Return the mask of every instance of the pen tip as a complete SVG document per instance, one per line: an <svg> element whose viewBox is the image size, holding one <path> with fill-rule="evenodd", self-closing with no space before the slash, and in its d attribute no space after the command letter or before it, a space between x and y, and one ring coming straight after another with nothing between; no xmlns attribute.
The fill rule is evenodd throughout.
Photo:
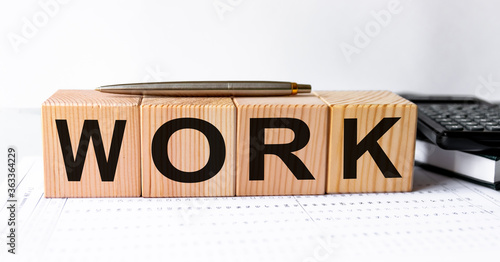
<svg viewBox="0 0 500 262"><path fill-rule="evenodd" d="M299 93L310 93L311 91L311 85L307 84L297 84L298 92Z"/></svg>
<svg viewBox="0 0 500 262"><path fill-rule="evenodd" d="M95 91L101 91L101 87L97 87L96 89L95 87Z"/></svg>

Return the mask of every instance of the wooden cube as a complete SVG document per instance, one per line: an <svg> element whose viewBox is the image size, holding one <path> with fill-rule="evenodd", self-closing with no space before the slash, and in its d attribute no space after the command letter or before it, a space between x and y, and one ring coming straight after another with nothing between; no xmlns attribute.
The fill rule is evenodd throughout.
<svg viewBox="0 0 500 262"><path fill-rule="evenodd" d="M329 157L328 166L327 193L391 192L408 191L412 190L412 184L417 114L417 106L409 101L389 91L327 91L316 93L329 104L331 109Z"/></svg>
<svg viewBox="0 0 500 262"><path fill-rule="evenodd" d="M237 196L271 195L325 194L325 188L327 160L328 106L317 97L311 94L277 97L237 97L233 99L237 107L237 176L237 185L236 192Z"/></svg>
<svg viewBox="0 0 500 262"><path fill-rule="evenodd" d="M231 98L201 97L145 97L142 102L141 111L142 155L143 187L143 197L177 197L200 196L235 196L235 132L236 110Z"/></svg>
<svg viewBox="0 0 500 262"><path fill-rule="evenodd" d="M139 197L141 192L140 183L140 144L139 111L140 96L107 94L92 90L59 90L42 104L42 122L45 193L45 197Z"/></svg>

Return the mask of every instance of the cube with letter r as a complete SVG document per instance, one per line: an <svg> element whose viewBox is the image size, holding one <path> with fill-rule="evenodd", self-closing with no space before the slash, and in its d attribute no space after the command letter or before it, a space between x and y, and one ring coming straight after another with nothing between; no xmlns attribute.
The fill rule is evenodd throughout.
<svg viewBox="0 0 500 262"><path fill-rule="evenodd" d="M326 104L313 94L300 94L294 96L272 97L235 97L234 101L237 108L237 133L236 176L237 180L236 194L240 196L259 195L288 195L311 194L324 194L326 177L328 133L328 108Z"/></svg>

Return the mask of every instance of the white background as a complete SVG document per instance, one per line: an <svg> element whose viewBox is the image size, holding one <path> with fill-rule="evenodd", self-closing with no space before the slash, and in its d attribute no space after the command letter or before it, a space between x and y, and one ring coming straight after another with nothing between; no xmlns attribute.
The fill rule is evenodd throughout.
<svg viewBox="0 0 500 262"><path fill-rule="evenodd" d="M0 107L8 108L19 107L39 108L41 103L58 89L92 89L101 85L131 82L189 80L281 80L312 84L314 90L341 90L380 89L398 92L404 91L477 95L490 100L500 100L500 2L452 0L443 1L369 0L343 1L268 1L226 0L166 1L89 1L70 0L66 3L55 0L4 1L0 5ZM342 46L350 46L357 52L349 54L342 51Z"/></svg>
<svg viewBox="0 0 500 262"><path fill-rule="evenodd" d="M33 261L95 261L108 258L136 261L150 257L170 258L174 261L188 258L221 261L251 260L256 261L386 261L390 260L435 261L446 257L454 261L478 261L493 257L500 243L500 199L495 191L452 178L432 174L417 168L412 193L331 195L308 197L227 198L184 199L175 203L173 199L112 199L105 200L51 199L43 197L41 155L40 104L58 89L91 89L101 85L132 82L190 80L281 80L312 84L315 90L383 89L399 92L409 92L477 95L483 98L500 101L500 1L393 1L389 0L299 1L217 0L177 1L91 1L75 0L62 3L51 0L1 0L0 5L0 150L5 154L7 146L14 145L18 151L20 184L17 190L22 207L19 211L19 253ZM0 235L5 239L7 224L0 221ZM3 244L0 261L10 260ZM158 207L173 207L174 212L158 212ZM0 176L0 189L5 190L6 176ZM7 209L0 209L1 220L5 221ZM4 205L7 195L1 193L0 206ZM33 163L25 159L31 155L39 157ZM269 209L256 208L263 204L269 205ZM347 45L353 53L342 52ZM320 249L322 257L315 256Z"/></svg>

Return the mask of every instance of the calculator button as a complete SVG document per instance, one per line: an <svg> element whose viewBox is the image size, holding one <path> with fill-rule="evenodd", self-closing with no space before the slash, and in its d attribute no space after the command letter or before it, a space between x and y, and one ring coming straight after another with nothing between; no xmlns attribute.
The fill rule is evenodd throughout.
<svg viewBox="0 0 500 262"><path fill-rule="evenodd" d="M466 128L466 129L470 131L480 131L484 130L483 126L479 125L469 125L464 127Z"/></svg>
<svg viewBox="0 0 500 262"><path fill-rule="evenodd" d="M500 131L500 125L497 125L493 126L486 126L486 129L490 131Z"/></svg>
<svg viewBox="0 0 500 262"><path fill-rule="evenodd" d="M439 114L441 115L436 115L431 118L438 119L439 120L440 119L444 119L449 117L447 115Z"/></svg>
<svg viewBox="0 0 500 262"><path fill-rule="evenodd" d="M486 122L490 122L491 120L486 118L483 118L479 119L474 119L474 121L482 124Z"/></svg>
<svg viewBox="0 0 500 262"><path fill-rule="evenodd" d="M478 123L471 121L467 122L460 122L462 125L467 126L474 126L478 124Z"/></svg>
<svg viewBox="0 0 500 262"><path fill-rule="evenodd" d="M457 119L462 119L466 118L466 115L462 115L458 114L460 115L451 115L450 118Z"/></svg>
<svg viewBox="0 0 500 262"><path fill-rule="evenodd" d="M447 130L454 131L459 131L463 130L463 127L460 125L447 125L445 126Z"/></svg>
<svg viewBox="0 0 500 262"><path fill-rule="evenodd" d="M458 123L453 121L442 121L440 122L439 122L442 126L455 125L459 124Z"/></svg>
<svg viewBox="0 0 500 262"><path fill-rule="evenodd" d="M446 122L455 121L453 119L449 118L440 118L442 119L438 119L438 121L442 122Z"/></svg>

